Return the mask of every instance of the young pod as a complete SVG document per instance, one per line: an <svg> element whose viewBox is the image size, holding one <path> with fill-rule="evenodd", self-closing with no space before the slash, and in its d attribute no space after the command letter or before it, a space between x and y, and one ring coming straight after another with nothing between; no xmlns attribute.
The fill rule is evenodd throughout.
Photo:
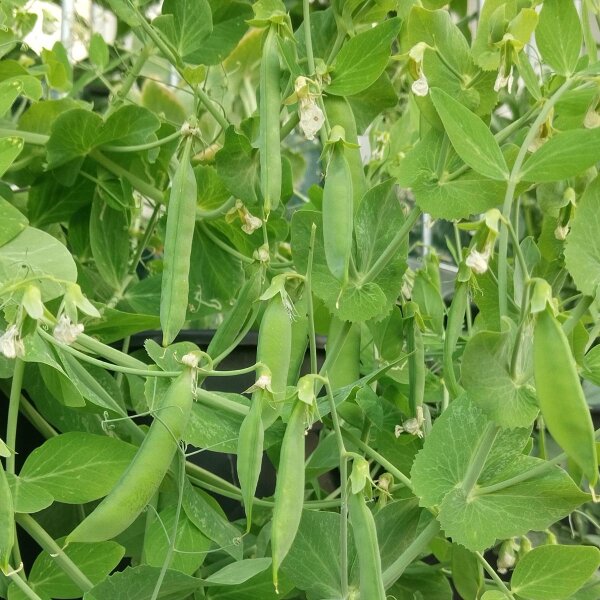
<svg viewBox="0 0 600 600"><path fill-rule="evenodd" d="M192 137L186 139L183 154L173 180L169 199L164 249L164 268L162 277L160 311L160 320L163 333L163 345L168 345L173 341L185 323L188 303L190 259L194 233L197 192L197 184L190 160Z"/></svg>
<svg viewBox="0 0 600 600"><path fill-rule="evenodd" d="M0 461L0 570L7 573L14 541L14 513L12 497L5 471Z"/></svg>
<svg viewBox="0 0 600 600"><path fill-rule="evenodd" d="M193 397L193 379L195 375L193 369L186 367L182 372L171 384L161 404L158 408L152 424L134 458L113 489L102 501L67 537L67 542L97 542L112 539L129 527L147 505L158 489L170 466L188 422L192 407Z"/></svg>
<svg viewBox="0 0 600 600"><path fill-rule="evenodd" d="M271 540L273 580L276 590L278 585L278 571L294 540L300 523L304 501L305 471L305 421L307 406L302 400L296 399L282 442L275 494L275 502L271 532Z"/></svg>
<svg viewBox="0 0 600 600"><path fill-rule="evenodd" d="M366 503L362 489L357 493L348 493L348 511L359 562L360 582L360 599L371 600L386 600L386 595L383 582L381 561L374 518Z"/></svg>
<svg viewBox="0 0 600 600"><path fill-rule="evenodd" d="M534 330L534 375L539 405L546 427L555 440L581 469L592 486L598 481L598 464L593 425L590 414L567 338L558 322L547 306L543 311L538 313Z"/></svg>

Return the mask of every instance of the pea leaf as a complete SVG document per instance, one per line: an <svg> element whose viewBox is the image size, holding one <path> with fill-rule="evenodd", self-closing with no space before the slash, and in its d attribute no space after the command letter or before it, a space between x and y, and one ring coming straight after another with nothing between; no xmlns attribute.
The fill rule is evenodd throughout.
<svg viewBox="0 0 600 600"><path fill-rule="evenodd" d="M556 600L569 599L592 576L600 565L600 550L592 546L580 546L548 545L535 548L523 556L516 565L511 581L511 591L528 600L545 600L549 597Z"/></svg>
<svg viewBox="0 0 600 600"><path fill-rule="evenodd" d="M453 596L452 589L447 577L438 569L434 567L429 567L419 563L416 567L409 572L405 572L401 578L387 591L388 595L398 600L413 600L417 598L434 598L437 600L452 600Z"/></svg>
<svg viewBox="0 0 600 600"><path fill-rule="evenodd" d="M123 145L135 145L145 143L160 128L160 122L156 115L146 108L139 106L131 105L127 105L120 108L111 114L102 126L101 133L95 141L93 146L100 146L104 144Z"/></svg>
<svg viewBox="0 0 600 600"><path fill-rule="evenodd" d="M212 544L188 518L183 512L179 517L176 527L176 539L175 546L179 552L174 553L169 564L169 568L191 575L202 565ZM176 510L175 506L169 506L160 511L158 517L152 520L144 536L144 550L145 562L151 566L162 567L170 547L170 542L175 524Z"/></svg>
<svg viewBox="0 0 600 600"><path fill-rule="evenodd" d="M445 172L440 179L437 174L439 158L442 146L443 134L433 129L412 148L398 166L391 171L392 175L398 179L401 186L412 188L417 203L420 208L434 217L448 220L466 218L474 214L478 214L496 206L502 202L506 186L504 182L494 181L472 171L450 180ZM460 165L460 161L456 159L449 159L446 171L456 170Z"/></svg>
<svg viewBox="0 0 600 600"><path fill-rule="evenodd" d="M252 17L252 10L250 6L244 3L233 0L209 0L212 12L213 26L212 32L197 49L187 55L184 60L192 64L215 65L223 61L236 46L248 28L246 21Z"/></svg>
<svg viewBox="0 0 600 600"><path fill-rule="evenodd" d="M75 282L77 278L77 270L74 260L66 247L50 234L32 227L26 227L23 231L7 243L0 247L0 281L5 285L19 281L25 276L33 278L32 282L39 286L44 303L64 293L62 281Z"/></svg>
<svg viewBox="0 0 600 600"><path fill-rule="evenodd" d="M193 53L201 47L206 37L212 32L213 26L211 9L207 0L165 0L162 7L162 15L156 18L153 23L167 38L180 56L186 59L187 55Z"/></svg>
<svg viewBox="0 0 600 600"><path fill-rule="evenodd" d="M506 481L542 464L542 460L520 454L529 437L529 429L501 429L496 436L477 481L476 487L467 495L461 485L485 435L490 422L483 412L465 395L452 402L449 407L436 421L412 467L411 476L415 492L420 498L421 505L427 507L439 507L439 521L446 534L454 541L473 551L482 551L492 545L496 539L504 539L534 530L542 530L569 513L588 498L561 469L549 465L548 470L518 483L508 484L500 489L486 492L484 486Z"/></svg>
<svg viewBox="0 0 600 600"><path fill-rule="evenodd" d="M237 585L244 582L267 569L271 565L272 560L269 556L262 558L246 559L231 564L224 567L215 573L206 578L204 582L216 585Z"/></svg>
<svg viewBox="0 0 600 600"><path fill-rule="evenodd" d="M14 512L28 514L38 512L50 506L54 501L53 496L43 488L33 483L26 481L19 477L7 472L6 476L10 487L13 502Z"/></svg>
<svg viewBox="0 0 600 600"><path fill-rule="evenodd" d="M54 496L57 501L72 504L78 504L98 499L106 495L114 486L135 455L136 448L116 438L80 432L70 432L50 439L33 451L27 458L19 475L24 482L36 484ZM75 480L78 485L72 485Z"/></svg>
<svg viewBox="0 0 600 600"><path fill-rule="evenodd" d="M572 0L545 0L540 15L536 31L536 42L544 61L550 65L558 74L566 76L571 74L575 70L581 49L583 36L577 10Z"/></svg>
<svg viewBox="0 0 600 600"><path fill-rule="evenodd" d="M551 138L540 148L529 157L522 168L520 179L526 181L544 182L559 181L579 174L595 164L600 158L600 129L579 129L560 132Z"/></svg>
<svg viewBox="0 0 600 600"><path fill-rule="evenodd" d="M0 230L0 246L1 246L15 237L27 227L28 221L24 214L3 198L0 196L0 223L2 223L2 227Z"/></svg>
<svg viewBox="0 0 600 600"><path fill-rule="evenodd" d="M129 238L127 217L125 211L113 209L98 196L93 200L90 222L90 242L92 253L97 269L104 280L115 290L119 290L128 271L129 253Z"/></svg>
<svg viewBox="0 0 600 600"><path fill-rule="evenodd" d="M480 331L470 338L465 348L463 356L461 383L471 399L485 411L491 419L503 427L529 427L539 412L534 389L524 381L515 381L511 375L512 337L509 332Z"/></svg>
<svg viewBox="0 0 600 600"><path fill-rule="evenodd" d="M186 481L183 499L183 508L189 520L201 531L203 535L215 542L217 546L229 554L236 560L241 560L243 556L243 546L239 543L240 531L219 512L215 508L202 492L193 488L190 483Z"/></svg>
<svg viewBox="0 0 600 600"><path fill-rule="evenodd" d="M64 552L88 579L94 584L101 582L119 563L124 556L125 548L112 540L93 544L73 543L64 548ZM53 598L76 598L82 594L80 589L57 563L56 559L44 550L37 557L31 569L28 579L28 583L36 593Z"/></svg>
<svg viewBox="0 0 600 600"><path fill-rule="evenodd" d="M19 155L24 147L23 139L18 137L6 137L0 139L0 178L4 175L8 169Z"/></svg>
<svg viewBox="0 0 600 600"><path fill-rule="evenodd" d="M98 33L93 33L90 39L89 54L90 62L101 71L108 65L110 58L108 46L102 36Z"/></svg>
<svg viewBox="0 0 600 600"><path fill-rule="evenodd" d="M430 92L431 98L454 148L463 161L478 173L495 180L506 180L508 176L508 167L499 146L490 130L482 120L440 88L433 88Z"/></svg>
<svg viewBox="0 0 600 600"><path fill-rule="evenodd" d="M326 89L328 93L341 96L350 96L366 89L380 77L388 63L390 52L390 45L399 33L401 22L399 18L392 18L370 29L355 36L345 43L337 56L334 64L330 83Z"/></svg>
<svg viewBox="0 0 600 600"><path fill-rule="evenodd" d="M594 296L600 283L600 247L596 233L600 224L600 178L596 178L588 187L579 201L577 210L571 224L571 231L567 238L565 252L565 259L566 265L578 288L585 294Z"/></svg>
<svg viewBox="0 0 600 600"><path fill-rule="evenodd" d="M84 594L83 600L146 600L152 596L161 574L162 568L143 565L135 567L129 567L106 578ZM179 600L187 597L201 585L202 581L198 579L172 569L167 569L161 581L160 590L155 599L160 600Z"/></svg>

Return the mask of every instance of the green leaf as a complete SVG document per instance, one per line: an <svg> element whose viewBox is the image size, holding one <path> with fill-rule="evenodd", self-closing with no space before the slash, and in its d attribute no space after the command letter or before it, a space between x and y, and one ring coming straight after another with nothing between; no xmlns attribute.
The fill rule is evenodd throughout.
<svg viewBox="0 0 600 600"><path fill-rule="evenodd" d="M378 115L395 106L398 101L398 96L387 74L385 72L370 86L361 92L351 96L347 99L353 114L356 120L356 129L361 132L365 131ZM349 158L349 153L346 151L346 158Z"/></svg>
<svg viewBox="0 0 600 600"><path fill-rule="evenodd" d="M182 511L176 526L176 540L174 547L178 550L173 555L169 564L169 568L191 575L195 573L204 561L211 546L212 542L201 533ZM176 513L176 507L170 506L160 511L157 517L152 520L144 535L144 553L145 561L149 566L162 567L167 556L170 546L170 540L173 536Z"/></svg>
<svg viewBox="0 0 600 600"><path fill-rule="evenodd" d="M471 492L463 491L462 484L490 425L490 421L480 409L464 395L452 402L449 407L436 421L413 465L411 475L415 493L420 497L421 505L429 508L439 507L439 520L445 532L453 541L473 551L483 551L497 540L524 534L531 530L542 530L569 513L588 498L561 469L548 465L548 470L528 479L485 492L485 487L501 483L541 465L545 461L520 454L529 437L529 429L501 429L495 437L475 486Z"/></svg>
<svg viewBox="0 0 600 600"><path fill-rule="evenodd" d="M600 225L600 177L597 177L588 187L579 201L575 215L570 224L571 230L567 238L564 254L566 265L578 289L587 295L595 296L600 280L600 243L596 234Z"/></svg>
<svg viewBox="0 0 600 600"><path fill-rule="evenodd" d="M240 199L249 206L257 204L256 188L258 184L258 178L259 160L258 151L252 147L247 137L236 132L233 126L226 130L224 143L222 149L217 153L215 158L217 171L231 194Z"/></svg>
<svg viewBox="0 0 600 600"><path fill-rule="evenodd" d="M3 176L22 151L24 146L23 138L15 137L0 138L0 177Z"/></svg>
<svg viewBox="0 0 600 600"><path fill-rule="evenodd" d="M129 237L127 216L124 211L116 210L112 208L98 196L93 200L90 222L90 242L92 253L97 269L102 277L115 291L120 289L123 281L128 272L129 254Z"/></svg>
<svg viewBox="0 0 600 600"><path fill-rule="evenodd" d="M162 568L142 565L135 567L129 567L106 578L89 591L84 594L83 600L147 600L152 597L156 586L161 575ZM175 570L167 569L162 580L159 593L155 596L156 600L180 600L187 597L202 584L201 580L195 578Z"/></svg>
<svg viewBox="0 0 600 600"><path fill-rule="evenodd" d="M110 58L108 46L100 33L93 33L90 40L89 51L89 58L91 63L101 71L105 69L109 62Z"/></svg>
<svg viewBox="0 0 600 600"><path fill-rule="evenodd" d="M499 146L490 130L482 120L440 88L433 88L430 92L431 98L442 121L447 134L455 150L465 163L480 174L495 180L506 180L509 174L507 165Z"/></svg>
<svg viewBox="0 0 600 600"><path fill-rule="evenodd" d="M131 105L127 105L120 108L111 114L103 125L99 136L94 142L94 146L99 146L104 144L121 145L137 145L145 143L149 141L155 132L159 129L161 124L156 115L146 108L139 106Z"/></svg>
<svg viewBox="0 0 600 600"><path fill-rule="evenodd" d="M236 46L248 29L247 21L252 17L252 10L250 6L244 3L233 0L209 0L212 10L213 28L212 32L203 42L200 47L186 56L185 60L192 64L216 65L222 62Z"/></svg>
<svg viewBox="0 0 600 600"><path fill-rule="evenodd" d="M98 499L109 493L133 458L136 452L136 448L116 438L80 432L70 432L50 439L33 451L27 458L19 475L24 481L38 485L54 496L57 501L72 504L79 504Z"/></svg>
<svg viewBox="0 0 600 600"><path fill-rule="evenodd" d="M288 577L295 586L308 592L310 598L341 598L340 579L340 516L336 513L303 510L299 528L291 548L281 567L282 573Z"/></svg>
<svg viewBox="0 0 600 600"><path fill-rule="evenodd" d="M451 559L452 581L461 598L468 600L477 600L483 585L483 568L477 556L472 552L458 544L451 544Z"/></svg>
<svg viewBox="0 0 600 600"><path fill-rule="evenodd" d="M388 597L392 597L396 600L414 600L419 599L452 600L453 596L452 589L447 577L437 568L428 566L421 563L417 563L404 573L400 579L387 591ZM506 600L503 595L502 600Z"/></svg>
<svg viewBox="0 0 600 600"><path fill-rule="evenodd" d="M63 282L77 282L77 270L74 260L66 247L50 234L32 227L26 227L23 231L7 243L0 247L0 281L4 286L22 280L25 275L30 278L30 283L34 283L41 289L42 301L46 302L64 293Z"/></svg>
<svg viewBox="0 0 600 600"><path fill-rule="evenodd" d="M101 582L119 563L124 556L125 548L112 540L93 544L72 543L64 548L64 552L88 579L94 584ZM80 598L81 590L58 564L55 558L43 550L37 557L28 576L28 582L36 593L53 598Z"/></svg>
<svg viewBox="0 0 600 600"><path fill-rule="evenodd" d="M20 94L22 89L22 85L18 79L19 78L11 78L11 79L0 82L0 116L4 116L7 111L9 110L14 102Z"/></svg>
<svg viewBox="0 0 600 600"><path fill-rule="evenodd" d="M326 89L327 93L343 96L349 96L361 92L377 81L387 65L389 60L391 43L399 33L401 22L399 18L392 18L364 32L360 33L349 40L343 45L335 61L331 78L331 82Z"/></svg>
<svg viewBox="0 0 600 600"><path fill-rule="evenodd" d="M215 542L219 548L231 555L234 559L240 561L243 557L243 547L240 542L242 533L221 514L210 502L202 491L193 488L190 483L186 481L183 499L183 508L190 521L208 538Z"/></svg>
<svg viewBox="0 0 600 600"><path fill-rule="evenodd" d="M516 565L511 581L511 592L529 600L559 600L571 598L574 593L592 576L600 565L600 551L597 547L587 546L546 545L535 548L523 556Z"/></svg>
<svg viewBox="0 0 600 600"><path fill-rule="evenodd" d="M2 197L0 197L0 223L2 223L2 227L0 230L0 246L1 246L8 242L24 230L28 224L28 220L25 215Z"/></svg>
<svg viewBox="0 0 600 600"><path fill-rule="evenodd" d="M210 6L207 0L165 0L162 7L162 15L154 20L153 25L162 31L180 56L187 61L187 56L200 48L205 40L210 34L213 28L212 16Z"/></svg>
<svg viewBox="0 0 600 600"><path fill-rule="evenodd" d="M484 212L502 203L507 183L491 180L473 171L450 180L445 173L438 177L437 172L443 137L442 133L433 129L412 148L398 166L390 170L391 174L398 179L401 186L412 188L419 208L435 217L449 220L465 218ZM446 171L450 172L459 168L460 162L456 156L449 160Z"/></svg>
<svg viewBox="0 0 600 600"><path fill-rule="evenodd" d="M123 337L128 336L148 330L160 328L160 321L158 315L145 314L142 312L132 313L105 307L104 308L100 319L95 318L86 324L86 333L93 335L103 342L108 344L123 339ZM129 288L124 298L128 298L131 288Z"/></svg>
<svg viewBox="0 0 600 600"><path fill-rule="evenodd" d="M531 370L524 381L515 381L511 375L511 362L513 341L510 332L501 332L480 331L470 338L464 350L461 374L461 383L471 399L483 409L493 421L503 427L530 427L539 412L535 391L527 382L531 375ZM531 357L531 351L527 356Z"/></svg>
<svg viewBox="0 0 600 600"><path fill-rule="evenodd" d="M54 501L53 496L43 488L33 483L26 481L20 477L8 473L6 474L12 495L14 510L17 513L29 514L38 512L50 506Z"/></svg>
<svg viewBox="0 0 600 600"><path fill-rule="evenodd" d="M100 134L103 122L99 115L88 110L80 108L76 108L60 114L53 123L50 137L46 145L48 167L51 169L86 155L94 146Z"/></svg>
<svg viewBox="0 0 600 600"><path fill-rule="evenodd" d="M46 79L50 87L55 89L60 92L67 92L71 90L72 86L73 72L71 64L65 48L61 42L56 42L53 46L52 50L44 49L41 52L41 58L46 67Z"/></svg>
<svg viewBox="0 0 600 600"><path fill-rule="evenodd" d="M575 70L581 50L583 36L578 14L573 0L544 0L536 31L536 43L544 61L550 65L558 74L566 76L572 74Z"/></svg>
<svg viewBox="0 0 600 600"><path fill-rule="evenodd" d="M596 163L600 158L600 128L594 129L582 129L570 130L558 133L551 138L528 158L521 170L520 179L524 181L539 182L546 182L557 181L578 175Z"/></svg>
<svg viewBox="0 0 600 600"><path fill-rule="evenodd" d="M266 569L271 565L272 560L269 556L263 558L245 559L231 564L224 567L215 573L206 578L204 582L216 585L237 585L245 582Z"/></svg>

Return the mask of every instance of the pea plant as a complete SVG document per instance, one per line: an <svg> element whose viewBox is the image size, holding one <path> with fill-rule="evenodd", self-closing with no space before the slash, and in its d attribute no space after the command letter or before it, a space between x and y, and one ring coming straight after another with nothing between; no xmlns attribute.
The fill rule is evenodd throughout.
<svg viewBox="0 0 600 600"><path fill-rule="evenodd" d="M600 598L597 413L600 397L600 177L600 66L597 43L600 3L596 0L486 0L479 11L466 0L163 0L103 0L93 8L116 26L114 40L79 14L70 40L33 51L35 33L57 25L27 0L4 0L0 5L0 386L2 394L0 456L0 597L7 599L164 600L420 600L592 600Z"/></svg>

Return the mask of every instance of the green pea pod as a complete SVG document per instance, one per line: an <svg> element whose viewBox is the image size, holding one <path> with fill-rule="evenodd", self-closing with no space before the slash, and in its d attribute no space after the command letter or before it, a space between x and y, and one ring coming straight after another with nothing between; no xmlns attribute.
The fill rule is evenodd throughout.
<svg viewBox="0 0 600 600"><path fill-rule="evenodd" d="M14 513L12 497L7 478L2 464L0 461L0 570L7 573L14 541Z"/></svg>
<svg viewBox="0 0 600 600"><path fill-rule="evenodd" d="M263 45L260 69L260 100L259 108L260 124L259 139L261 187L264 204L264 211L266 215L278 206L281 194L282 178L282 167L280 133L281 94L280 89L280 63L277 39L277 30L275 25L271 25L268 30Z"/></svg>
<svg viewBox="0 0 600 600"><path fill-rule="evenodd" d="M340 96L334 96L330 95L324 98L324 104L329 124L332 128L337 125L344 129L346 141L352 144L358 145L357 127L352 110L346 99ZM345 155L349 165L352 179L353 199L354 212L356 212L363 197L367 190L367 186L364 168L359 147L345 147Z"/></svg>
<svg viewBox="0 0 600 600"><path fill-rule="evenodd" d="M272 393L267 390L259 389L253 393L250 411L242 423L238 440L237 469L249 529L251 525L252 511L252 502L256 491L262 463L264 432L279 416L287 388L287 377L289 368L292 332L291 320L279 293L270 300L261 320L257 350L257 360L266 366L257 370L257 377L268 375L272 378L270 386Z"/></svg>
<svg viewBox="0 0 600 600"><path fill-rule="evenodd" d="M129 527L147 505L158 489L170 466L188 422L192 407L193 397L193 370L185 367L182 372L171 384L148 432L132 461L111 492L67 537L67 542L97 542L112 539Z"/></svg>
<svg viewBox="0 0 600 600"><path fill-rule="evenodd" d="M386 596L383 582L381 561L374 518L372 513L367 506L362 490L358 493L349 493L348 498L348 511L359 562L360 582L360 598L371 600L385 600Z"/></svg>
<svg viewBox="0 0 600 600"><path fill-rule="evenodd" d="M409 365L409 404L412 417L416 417L417 413L417 407L423 405L425 382L425 368L424 345L421 331L413 312L413 316L408 318L408 322L406 326L407 336L407 348L409 355L408 359Z"/></svg>
<svg viewBox="0 0 600 600"><path fill-rule="evenodd" d="M295 303L295 307L298 314L292 324L290 362L287 380L287 385L292 386L296 385L306 353L308 342L309 325L307 311L307 298L305 292L302 297Z"/></svg>
<svg viewBox="0 0 600 600"><path fill-rule="evenodd" d="M188 303L190 259L194 232L197 195L197 184L190 160L192 137L186 139L182 157L173 179L167 211L167 219L164 250L164 268L162 278L160 313L160 320L163 331L163 345L168 345L173 341L185 323Z"/></svg>
<svg viewBox="0 0 600 600"><path fill-rule="evenodd" d="M266 392L257 389L253 394L250 410L244 419L240 428L237 451L237 473L242 494L242 498L247 519L247 530L250 530L252 522L252 513L253 501L261 471L264 439L264 430L262 420L262 395Z"/></svg>
<svg viewBox="0 0 600 600"><path fill-rule="evenodd" d="M296 400L283 438L274 500L275 500L271 532L271 540L273 580L276 590L278 586L278 571L281 564L290 549L298 530L301 518L304 500L305 470L305 421L307 405L302 400Z"/></svg>
<svg viewBox="0 0 600 600"><path fill-rule="evenodd" d="M468 287L466 282L457 282L454 295L452 301L448 314L447 324L445 329L443 370L445 382L451 397L454 399L460 394L461 389L457 382L454 368L453 355L458 339L462 331L464 319L467 307L468 297Z"/></svg>
<svg viewBox="0 0 600 600"><path fill-rule="evenodd" d="M261 321L257 349L257 360L267 366L268 371L257 370L258 377L268 372L271 377L271 389L273 393L271 399L267 394L263 395L262 417L264 428L268 428L277 418L281 411L287 388L287 379L289 370L292 336L292 321L288 312L282 301L281 295L277 294L269 302Z"/></svg>
<svg viewBox="0 0 600 600"><path fill-rule="evenodd" d="M348 272L352 246L353 218L353 196L352 179L348 162L345 156L344 144L338 141L333 147L330 161L327 170L323 193L323 232L326 261L330 271L338 280L344 283L348 280Z"/></svg>
<svg viewBox="0 0 600 600"><path fill-rule="evenodd" d="M595 444L593 424L566 335L548 307L543 311L538 313L534 330L534 375L539 403L542 415L549 432L570 458L580 467L592 486L598 481L598 463Z"/></svg>
<svg viewBox="0 0 600 600"><path fill-rule="evenodd" d="M230 348L246 323L252 311L253 306L260 295L263 284L264 272L262 268L255 271L246 281L240 290L237 298L232 308L218 328L216 332L208 345L207 352L213 359Z"/></svg>
<svg viewBox="0 0 600 600"><path fill-rule="evenodd" d="M333 364L328 370L328 377L333 390L338 389L354 382L360 378L360 324L353 324L339 353L337 358ZM332 317L328 333L327 349L329 349L337 337L345 323L334 317Z"/></svg>

